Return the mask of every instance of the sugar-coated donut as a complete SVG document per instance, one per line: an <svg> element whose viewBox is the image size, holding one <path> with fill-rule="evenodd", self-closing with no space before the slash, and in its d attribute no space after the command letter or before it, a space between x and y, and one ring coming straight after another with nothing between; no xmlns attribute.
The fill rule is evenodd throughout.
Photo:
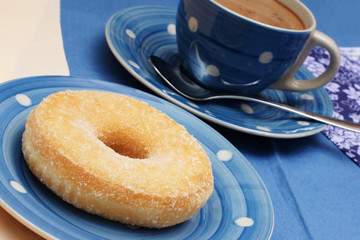
<svg viewBox="0 0 360 240"><path fill-rule="evenodd" d="M22 150L28 166L37 178L64 200L85 211L127 224L156 228L168 227L188 220L199 211L209 198L213 190L213 177L210 162L204 150L194 137L189 134L184 127L156 109L143 102L130 97L115 93L83 90L75 91L67 91L55 93L46 98L29 114L22 140Z"/></svg>

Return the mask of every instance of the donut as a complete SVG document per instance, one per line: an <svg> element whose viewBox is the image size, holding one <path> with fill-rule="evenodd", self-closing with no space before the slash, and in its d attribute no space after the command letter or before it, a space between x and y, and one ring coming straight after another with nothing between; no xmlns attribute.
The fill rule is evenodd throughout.
<svg viewBox="0 0 360 240"><path fill-rule="evenodd" d="M146 103L131 97L117 93L87 90L67 90L49 95L35 108L29 113L22 138L22 151L27 164L34 175L52 191L65 201L84 211L126 224L152 228L164 228L183 222L193 217L205 205L213 190L213 177L210 160L200 144L185 128L163 113Z"/></svg>

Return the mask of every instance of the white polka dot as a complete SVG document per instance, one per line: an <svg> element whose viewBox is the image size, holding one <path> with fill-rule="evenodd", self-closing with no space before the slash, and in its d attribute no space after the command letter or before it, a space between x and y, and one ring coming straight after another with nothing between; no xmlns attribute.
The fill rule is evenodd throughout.
<svg viewBox="0 0 360 240"><path fill-rule="evenodd" d="M176 35L176 28L175 24L169 24L167 28L168 33L172 35Z"/></svg>
<svg viewBox="0 0 360 240"><path fill-rule="evenodd" d="M274 57L272 52L266 51L267 52L263 52L259 57L259 62L263 64L266 64L271 62L273 58Z"/></svg>
<svg viewBox="0 0 360 240"><path fill-rule="evenodd" d="M308 94L302 94L301 93L300 98L307 100L314 100L314 97L312 95Z"/></svg>
<svg viewBox="0 0 360 240"><path fill-rule="evenodd" d="M138 69L140 69L140 66L134 62L130 60L129 61L128 60L129 64Z"/></svg>
<svg viewBox="0 0 360 240"><path fill-rule="evenodd" d="M24 94L17 94L15 97L15 98L19 104L23 105L24 106L30 106L32 103L31 99L26 95Z"/></svg>
<svg viewBox="0 0 360 240"><path fill-rule="evenodd" d="M188 26L190 30L190 31L195 32L198 30L198 22L196 18L192 17L191 16L188 22Z"/></svg>
<svg viewBox="0 0 360 240"><path fill-rule="evenodd" d="M259 130L270 132L271 132L271 129L270 129L266 127L260 126L255 127Z"/></svg>
<svg viewBox="0 0 360 240"><path fill-rule="evenodd" d="M18 182L14 181L10 181L10 185L17 191L21 193L25 193L24 194L28 192L22 187L24 186L21 186Z"/></svg>
<svg viewBox="0 0 360 240"><path fill-rule="evenodd" d="M302 126L308 126L311 124L309 122L305 121L298 121L297 123Z"/></svg>
<svg viewBox="0 0 360 240"><path fill-rule="evenodd" d="M253 107L251 107L247 104L241 104L241 108L245 113L249 114L253 114L254 112L252 108Z"/></svg>
<svg viewBox="0 0 360 240"><path fill-rule="evenodd" d="M136 37L135 33L129 29L126 29L126 34L131 38L135 39Z"/></svg>
<svg viewBox="0 0 360 240"><path fill-rule="evenodd" d="M227 161L231 160L233 156L232 152L231 152L227 150L222 150L218 151L216 155L217 155L217 158L221 161Z"/></svg>
<svg viewBox="0 0 360 240"><path fill-rule="evenodd" d="M241 227L249 227L254 225L254 220L250 218L246 217L242 217L240 218L239 218L236 220L235 221L236 224Z"/></svg>
<svg viewBox="0 0 360 240"><path fill-rule="evenodd" d="M218 68L214 65L208 65L206 69L207 73L213 77L218 77L220 74L220 72Z"/></svg>

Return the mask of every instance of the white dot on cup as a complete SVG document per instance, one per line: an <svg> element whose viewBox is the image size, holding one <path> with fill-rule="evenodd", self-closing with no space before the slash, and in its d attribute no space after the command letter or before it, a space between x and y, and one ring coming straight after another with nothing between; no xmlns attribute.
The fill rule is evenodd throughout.
<svg viewBox="0 0 360 240"><path fill-rule="evenodd" d="M259 57L259 62L263 64L266 64L271 62L273 58L274 57L272 52L266 51L262 53Z"/></svg>
<svg viewBox="0 0 360 240"><path fill-rule="evenodd" d="M196 18L194 17L190 17L189 21L188 22L188 26L191 32L196 32L198 28L198 22Z"/></svg>
<svg viewBox="0 0 360 240"><path fill-rule="evenodd" d="M218 68L214 65L208 65L206 69L207 73L213 77L218 77L220 74L220 72Z"/></svg>

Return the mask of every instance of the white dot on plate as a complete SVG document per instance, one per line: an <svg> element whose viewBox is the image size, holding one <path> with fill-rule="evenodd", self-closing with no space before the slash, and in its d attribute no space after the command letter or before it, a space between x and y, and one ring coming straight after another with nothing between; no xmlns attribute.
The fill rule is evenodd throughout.
<svg viewBox="0 0 360 240"><path fill-rule="evenodd" d="M273 58L273 53L268 51L266 51L262 53L259 57L259 62L263 64L266 64L271 62Z"/></svg>
<svg viewBox="0 0 360 240"><path fill-rule="evenodd" d="M135 39L136 37L135 33L129 29L126 29L126 34L131 38Z"/></svg>
<svg viewBox="0 0 360 240"><path fill-rule="evenodd" d="M300 98L307 100L313 100L314 98L312 95L308 94L302 94L301 93Z"/></svg>
<svg viewBox="0 0 360 240"><path fill-rule="evenodd" d="M10 185L17 191L21 193L25 193L24 194L28 192L22 187L24 186L21 186L18 182L14 181L10 181Z"/></svg>
<svg viewBox="0 0 360 240"><path fill-rule="evenodd" d="M247 104L241 104L241 108L245 113L249 114L253 114L254 112L252 108L252 107Z"/></svg>
<svg viewBox="0 0 360 240"><path fill-rule="evenodd" d="M218 159L222 161L227 161L231 160L233 156L232 152L231 152L227 150L221 150L216 153L218 154L216 154Z"/></svg>
<svg viewBox="0 0 360 240"><path fill-rule="evenodd" d="M235 223L239 226L244 227L249 227L253 225L254 225L254 220L250 218L246 217L241 217L242 218L238 218L236 221L235 219Z"/></svg>
<svg viewBox="0 0 360 240"><path fill-rule="evenodd" d="M192 17L191 16L188 22L188 26L191 32L196 32L198 28L198 22L196 18Z"/></svg>
<svg viewBox="0 0 360 240"><path fill-rule="evenodd" d="M32 103L31 99L26 95L24 94L17 94L15 97L15 98L19 104L23 105L24 106L30 106Z"/></svg>
<svg viewBox="0 0 360 240"><path fill-rule="evenodd" d="M130 60L129 61L128 60L129 64L138 69L140 69L140 66L134 62Z"/></svg>
<svg viewBox="0 0 360 240"><path fill-rule="evenodd" d="M220 72L218 68L214 65L208 65L206 69L207 73L213 77L218 77L220 74Z"/></svg>
<svg viewBox="0 0 360 240"><path fill-rule="evenodd" d="M308 126L311 124L309 122L305 121L298 121L297 123L302 126Z"/></svg>
<svg viewBox="0 0 360 240"><path fill-rule="evenodd" d="M168 33L172 35L176 35L176 28L175 24L169 24L167 28Z"/></svg>
<svg viewBox="0 0 360 240"><path fill-rule="evenodd" d="M271 129L270 129L266 127L260 126L255 127L259 130L270 132L271 132Z"/></svg>

